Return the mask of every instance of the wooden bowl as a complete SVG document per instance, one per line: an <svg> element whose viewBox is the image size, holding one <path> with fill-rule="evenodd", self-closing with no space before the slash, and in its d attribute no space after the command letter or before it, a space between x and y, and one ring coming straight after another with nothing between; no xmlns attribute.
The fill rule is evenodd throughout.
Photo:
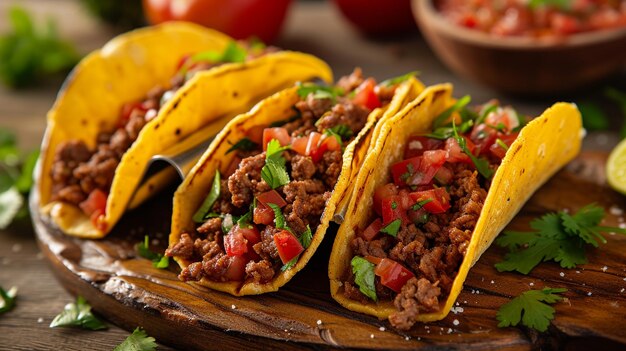
<svg viewBox="0 0 626 351"><path fill-rule="evenodd" d="M503 38L467 28L452 23L442 16L435 7L433 0L412 0L413 12L423 34L440 59L451 69L461 75L499 90L511 93L535 95L557 93L574 90L601 79L623 67L626 60L626 28L577 34L564 38L539 39L523 37Z"/></svg>

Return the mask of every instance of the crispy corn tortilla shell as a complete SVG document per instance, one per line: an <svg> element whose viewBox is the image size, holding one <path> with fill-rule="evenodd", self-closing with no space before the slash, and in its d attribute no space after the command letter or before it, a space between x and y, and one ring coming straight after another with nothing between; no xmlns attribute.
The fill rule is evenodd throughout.
<svg viewBox="0 0 626 351"><path fill-rule="evenodd" d="M246 136L246 131L255 126L266 126L274 122L289 119L293 114L292 106L300 100L296 86L275 94L259 103L249 112L233 119L216 138L175 193L173 211L171 233L169 239L170 249L179 241L182 234L194 231L197 224L193 222L192 216L202 203L210 190L216 170L225 171L236 153L225 154L231 146ZM348 187L352 175L351 168L361 166L353 163L353 159L363 160L368 150L364 147L356 148L362 143L362 139L368 136L376 123L384 113L384 109L376 109L369 115L365 126L352 142L346 146L343 156L342 169L334 189L323 213L320 224L313 234L310 246L303 252L295 265L286 271L280 272L269 282L263 284L255 283L250 280L242 282L216 282L202 277L198 284L237 296L259 294L276 291L285 284L299 271L304 267L320 244L334 214L338 201L351 191ZM404 95L412 90L404 86L397 90L392 101L387 107L404 100ZM192 263L180 257L173 257L183 269ZM408 81L402 85L413 85L415 81Z"/></svg>
<svg viewBox="0 0 626 351"><path fill-rule="evenodd" d="M417 322L427 322L440 320L446 317L461 291L469 270L534 192L558 170L577 155L580 149L582 127L580 114L574 104L557 103L523 128L517 139L510 147L495 174L484 205L465 256L447 299L441 302L439 312L417 315ZM428 88L414 101L394 117L382 125L379 137L373 149L368 155L357 179L347 217L339 230L333 246L329 264L329 274L332 297L346 308L383 319L396 311L392 301L371 302L364 304L347 298L344 294L342 285L350 273L352 253L349 245L356 234L356 228L365 228L373 217L373 195L375 188L390 181L389 166L402 158L405 142L409 136L429 131L434 118L452 104L452 86L440 85Z"/></svg>
<svg viewBox="0 0 626 351"><path fill-rule="evenodd" d="M158 85L169 86L169 80L174 76L177 63L185 54L210 50L222 51L231 39L223 34L192 24L174 22L135 31L118 37L84 59L75 69L48 115L48 125L42 148L42 164L38 178L42 209L67 234L85 238L100 238L105 236L117 222L130 204L135 207L158 191L173 175L161 174L149 180L133 199L145 167L152 156L183 142L186 138L205 127L220 130L231 117L248 110L257 101L298 81L319 78L328 81L332 80L332 72L324 62L310 55L286 51L270 54L245 63L226 64L196 74L161 108L157 116L142 129L138 138L123 156L115 174L107 202L105 215L97 227L75 206L59 202L50 203L52 182L49 176L57 146L67 140L83 140L90 148L94 147L97 134L101 131L114 129L123 103L142 99L149 90Z"/></svg>

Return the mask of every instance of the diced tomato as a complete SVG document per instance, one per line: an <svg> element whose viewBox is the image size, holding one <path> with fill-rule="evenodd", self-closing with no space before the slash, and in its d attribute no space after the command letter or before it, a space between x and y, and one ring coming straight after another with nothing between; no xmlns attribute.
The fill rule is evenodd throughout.
<svg viewBox="0 0 626 351"><path fill-rule="evenodd" d="M473 127L470 138L475 145L477 154L480 155L484 154L488 152L490 146L495 142L497 131L493 128L481 123Z"/></svg>
<svg viewBox="0 0 626 351"><path fill-rule="evenodd" d="M414 274L396 261L387 258L383 258L380 262L375 269L375 274L381 278L381 284L389 288L398 293L400 292L402 288L408 280L414 277Z"/></svg>
<svg viewBox="0 0 626 351"><path fill-rule="evenodd" d="M322 136L322 134L317 132L311 132L308 137L305 155L310 155L317 150L319 144Z"/></svg>
<svg viewBox="0 0 626 351"><path fill-rule="evenodd" d="M402 197L399 195L394 195L382 200L382 214L383 226L385 226L397 219L401 219L404 224L410 223L407 216L406 209L402 206L403 204Z"/></svg>
<svg viewBox="0 0 626 351"><path fill-rule="evenodd" d="M415 157L396 163L391 166L391 171L395 184L400 185L421 185L429 183L437 172L446 161L446 152L442 150L431 150L429 151L425 151L422 156Z"/></svg>
<svg viewBox="0 0 626 351"><path fill-rule="evenodd" d="M492 127L498 129L503 129L509 131L517 127L519 124L515 111L509 107L504 108L498 108L487 116L485 120L485 124Z"/></svg>
<svg viewBox="0 0 626 351"><path fill-rule="evenodd" d="M177 65L176 68L177 71L181 69L189 59L191 56L191 54L187 54L182 56Z"/></svg>
<svg viewBox="0 0 626 351"><path fill-rule="evenodd" d="M381 229L382 229L383 225L381 219L377 217L366 229L359 233L359 237L360 235L364 240L369 241L370 241L375 238Z"/></svg>
<svg viewBox="0 0 626 351"><path fill-rule="evenodd" d="M232 175L237 170L242 159L238 156L235 155L232 159L223 175L224 179L226 179Z"/></svg>
<svg viewBox="0 0 626 351"><path fill-rule="evenodd" d="M227 256L240 256L244 255L248 252L247 241L244 237L242 231L240 230L238 225L234 225L227 235L224 236L224 246Z"/></svg>
<svg viewBox="0 0 626 351"><path fill-rule="evenodd" d="M356 93L353 99L352 98L353 103L363 106L371 110L383 106L380 100L375 92L376 83L374 79L368 78L356 89Z"/></svg>
<svg viewBox="0 0 626 351"><path fill-rule="evenodd" d="M290 261L304 251L303 247L296 237L288 231L282 230L274 235L274 242L276 246L278 253L283 264L285 264Z"/></svg>
<svg viewBox="0 0 626 351"><path fill-rule="evenodd" d="M424 205L423 208L430 213L436 214L445 212L451 207L450 202L450 196L445 188L437 188L430 190L415 192L409 194L413 204L429 199L433 200Z"/></svg>
<svg viewBox="0 0 626 351"><path fill-rule="evenodd" d="M290 144L291 138L288 132L285 128L279 127L272 128L265 128L263 131L263 150L265 151L267 148L267 144L273 139L277 139L281 146L285 146Z"/></svg>
<svg viewBox="0 0 626 351"><path fill-rule="evenodd" d="M257 200L261 203L265 205L269 203L274 204L281 208L285 206L287 204L286 202L279 193L275 190L272 190L265 192L257 196Z"/></svg>
<svg viewBox="0 0 626 351"><path fill-rule="evenodd" d="M137 109L138 110L142 112L142 113L147 111L147 108L144 107L142 102L140 101L136 101L138 102L127 103L122 106L122 110L121 112L120 119L118 122L118 127L122 127L126 125L131 116L133 111Z"/></svg>
<svg viewBox="0 0 626 351"><path fill-rule="evenodd" d="M503 159L506 154L507 150L504 148L499 143L495 143L490 146L489 150L491 154L500 159ZM498 138L499 139L508 147L510 147L517 137L519 133L511 133L513 134L505 135L499 135Z"/></svg>
<svg viewBox="0 0 626 351"><path fill-rule="evenodd" d="M454 174L451 169L445 166L442 166L437 172L434 177L437 182L441 185L445 185L449 183L452 179L454 175Z"/></svg>
<svg viewBox="0 0 626 351"><path fill-rule="evenodd" d="M454 138L448 138L446 141L445 149L447 153L447 161L451 163L455 163L460 162L472 164L471 159L461 148L457 142ZM469 151L472 153L474 152L475 146L473 142L469 138L462 136L466 141L466 145Z"/></svg>
<svg viewBox="0 0 626 351"><path fill-rule="evenodd" d="M241 228L237 226L239 231L240 231L247 242L247 251L246 256L250 259L255 261L260 259L260 256L254 251L253 246L261 241L261 237L259 232L256 228L252 226L249 228Z"/></svg>
<svg viewBox="0 0 626 351"><path fill-rule="evenodd" d="M551 18L550 24L555 34L560 35L566 35L573 34L580 31L581 26L578 20L573 16L567 14L559 13L554 13Z"/></svg>
<svg viewBox="0 0 626 351"><path fill-rule="evenodd" d="M261 125L257 125L250 128L246 131L246 137L252 141L260 145L263 141L265 127Z"/></svg>
<svg viewBox="0 0 626 351"><path fill-rule="evenodd" d="M93 215L96 214L96 217L105 213L107 200L107 194L101 190L96 188L88 195L87 199L80 203L79 206L84 213L88 216L92 217L92 223L93 221Z"/></svg>
<svg viewBox="0 0 626 351"><path fill-rule="evenodd" d="M333 136L323 135L317 148L311 151L310 155L312 159L315 163L319 162L327 151L336 151L341 150L341 145L337 139Z"/></svg>
<svg viewBox="0 0 626 351"><path fill-rule="evenodd" d="M228 267L224 272L223 276L226 280L233 281L241 281L245 276L245 267L249 260L243 256L230 256L230 262Z"/></svg>
<svg viewBox="0 0 626 351"><path fill-rule="evenodd" d="M253 220L255 224L271 225L274 220L274 213L272 209L268 206L263 205L262 203L258 203L256 208L254 209L253 216Z"/></svg>
<svg viewBox="0 0 626 351"><path fill-rule="evenodd" d="M300 137L292 138L291 145L291 149L301 155L306 156L306 151L309 137Z"/></svg>
<svg viewBox="0 0 626 351"><path fill-rule="evenodd" d="M398 190L396 185L392 183L389 183L384 185L380 186L375 190L373 200L373 206L375 211L378 215L382 215L382 203L383 199L385 199L398 193Z"/></svg>
<svg viewBox="0 0 626 351"><path fill-rule="evenodd" d="M369 255L368 255L364 257L365 259L374 264L377 265L382 261L382 258L377 257Z"/></svg>
<svg viewBox="0 0 626 351"><path fill-rule="evenodd" d="M440 140L423 136L411 136L408 140L405 147L404 155L404 159L407 159L415 157L420 156L424 153L424 151L440 149L442 148L444 144L442 140Z"/></svg>

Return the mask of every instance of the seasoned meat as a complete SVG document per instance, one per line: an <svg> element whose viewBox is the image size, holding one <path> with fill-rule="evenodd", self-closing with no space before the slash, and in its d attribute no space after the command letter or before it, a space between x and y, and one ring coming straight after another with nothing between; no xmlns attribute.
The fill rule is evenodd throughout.
<svg viewBox="0 0 626 351"><path fill-rule="evenodd" d="M228 178L228 189L232 195L231 198L232 204L238 208L251 203L254 192L258 186L262 187L264 191L270 190L269 187L261 177L261 170L265 164L265 152L243 159L235 173ZM266 185L260 185L261 183Z"/></svg>
<svg viewBox="0 0 626 351"><path fill-rule="evenodd" d="M424 278L419 279L415 278L411 278L403 287L401 291L394 300L394 304L398 310L389 317L391 324L396 328L403 330L407 330L411 328L420 312L431 312L439 310L439 303L438 298L442 293L436 282L433 284Z"/></svg>
<svg viewBox="0 0 626 351"><path fill-rule="evenodd" d="M263 260L259 262L250 261L246 266L245 271L248 276L251 277L254 282L259 283L265 283L271 280L274 276L275 272L271 264L267 260Z"/></svg>
<svg viewBox="0 0 626 351"><path fill-rule="evenodd" d="M361 68L356 67L350 75L341 77L337 83L337 87L341 88L346 92L351 91L357 88L361 84L362 84L364 80Z"/></svg>
<svg viewBox="0 0 626 351"><path fill-rule="evenodd" d="M194 252L194 243L192 239L189 234L183 233L178 241L173 247L169 248L165 251L165 255L172 257L177 256L186 259L192 259Z"/></svg>
<svg viewBox="0 0 626 351"><path fill-rule="evenodd" d="M315 123L319 132L323 132L325 130L340 125L345 125L351 129L354 135L358 134L360 130L364 127L370 112L367 108L361 106L353 103L348 100L346 100L341 103L334 105L330 112L326 114Z"/></svg>
<svg viewBox="0 0 626 351"><path fill-rule="evenodd" d="M292 169L291 176L293 180L304 180L311 179L315 173L317 169L310 156L304 156L297 154L291 160L291 167Z"/></svg>

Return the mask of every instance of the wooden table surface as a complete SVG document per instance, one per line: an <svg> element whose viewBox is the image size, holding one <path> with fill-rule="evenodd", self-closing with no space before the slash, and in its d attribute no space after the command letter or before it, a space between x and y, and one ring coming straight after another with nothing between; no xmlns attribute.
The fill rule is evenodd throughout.
<svg viewBox="0 0 626 351"><path fill-rule="evenodd" d="M626 73L617 74L608 81L572 96L559 96L536 100L521 99L501 95L489 89L456 77L437 60L421 37L417 36L394 40L368 40L358 35L341 17L337 9L327 2L298 3L293 6L282 37L278 43L281 47L309 52L326 60L334 69L337 76L348 73L357 65L363 68L365 73L381 79L414 70L422 71L421 78L426 84L442 82L454 82L457 95L470 94L477 103L495 97L508 104L513 104L524 114L537 114L557 100L578 101L597 98L602 87L608 84L624 88ZM37 246L30 223L18 223L0 232L0 285L5 288L18 287L17 305L14 310L0 317L0 349L25 350L111 350L130 333L113 325L106 331L95 332L47 327L52 319L74 298L66 292L53 277ZM48 82L32 89L16 92L0 88L0 127L15 130L24 149L38 148L45 126L45 114L53 102L60 82ZM102 45L114 34L112 30L98 23L86 14L75 0L23 0L19 3L33 11L37 18L53 17L57 19L62 36L75 42L81 53L86 53ZM609 150L619 140L615 133L590 133L585 142L585 149L598 149ZM3 0L0 4L0 33L7 29L7 9L13 1ZM167 346L159 345L159 350L171 350Z"/></svg>

